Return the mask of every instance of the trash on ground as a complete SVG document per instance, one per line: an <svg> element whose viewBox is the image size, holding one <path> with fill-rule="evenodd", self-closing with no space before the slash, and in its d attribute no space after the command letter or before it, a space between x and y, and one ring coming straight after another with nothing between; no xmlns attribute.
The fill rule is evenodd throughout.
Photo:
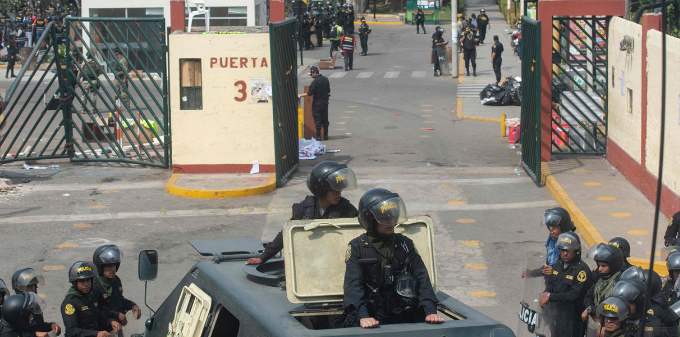
<svg viewBox="0 0 680 337"><path fill-rule="evenodd" d="M326 153L325 145L313 138L308 140L303 138L299 140L299 159L304 160L308 160L315 159L317 155L322 155Z"/></svg>
<svg viewBox="0 0 680 337"><path fill-rule="evenodd" d="M253 163L252 170L251 168L250 174L255 174L259 173L259 163L256 159Z"/></svg>
<svg viewBox="0 0 680 337"><path fill-rule="evenodd" d="M497 84L492 83L486 86L480 93L480 100L482 105L503 106L511 105L520 106L521 104L521 77L507 77Z"/></svg>
<svg viewBox="0 0 680 337"><path fill-rule="evenodd" d="M326 153L336 153L341 152L341 150L326 150Z"/></svg>
<svg viewBox="0 0 680 337"><path fill-rule="evenodd" d="M25 169L29 169L40 170L46 169L49 167L37 166L29 166L28 164L24 163L24 165L23 165Z"/></svg>
<svg viewBox="0 0 680 337"><path fill-rule="evenodd" d="M429 131L433 130L433 128L425 127L424 126L423 130L431 130Z"/></svg>
<svg viewBox="0 0 680 337"><path fill-rule="evenodd" d="M395 113L395 115L402 115L402 113Z"/></svg>

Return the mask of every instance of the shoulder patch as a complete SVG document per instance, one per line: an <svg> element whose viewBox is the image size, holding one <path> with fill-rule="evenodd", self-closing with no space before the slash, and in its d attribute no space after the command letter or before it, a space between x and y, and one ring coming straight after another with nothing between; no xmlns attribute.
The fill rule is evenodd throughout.
<svg viewBox="0 0 680 337"><path fill-rule="evenodd" d="M649 309L647 312L647 314L654 315L654 313L653 309Z"/></svg>
<svg viewBox="0 0 680 337"><path fill-rule="evenodd" d="M573 280L573 276L569 275L566 275L565 278L571 280Z"/></svg>
<svg viewBox="0 0 680 337"><path fill-rule="evenodd" d="M351 245L347 245L345 257L345 261L347 262L350 258L351 256Z"/></svg>
<svg viewBox="0 0 680 337"><path fill-rule="evenodd" d="M103 297L105 299L109 298L108 297L108 294L104 294Z"/></svg>
<svg viewBox="0 0 680 337"><path fill-rule="evenodd" d="M123 287L121 287L123 286L119 287L119 291L123 292Z"/></svg>
<svg viewBox="0 0 680 337"><path fill-rule="evenodd" d="M94 306L95 308L98 307L98 302L94 302Z"/></svg>
<svg viewBox="0 0 680 337"><path fill-rule="evenodd" d="M587 275L585 271L586 270L582 270L578 273L577 278L577 279L579 282L583 282L587 280Z"/></svg>
<svg viewBox="0 0 680 337"><path fill-rule="evenodd" d="M558 272L554 270L553 271L553 275L558 275Z"/></svg>
<svg viewBox="0 0 680 337"><path fill-rule="evenodd" d="M84 311L89 310L89 306L82 306L81 309L81 311Z"/></svg>
<svg viewBox="0 0 680 337"><path fill-rule="evenodd" d="M671 217L669 221L668 227L671 227L673 224L673 218Z"/></svg>
<svg viewBox="0 0 680 337"><path fill-rule="evenodd" d="M69 316L74 314L75 313L75 309L72 304L67 304L64 309L64 312Z"/></svg>

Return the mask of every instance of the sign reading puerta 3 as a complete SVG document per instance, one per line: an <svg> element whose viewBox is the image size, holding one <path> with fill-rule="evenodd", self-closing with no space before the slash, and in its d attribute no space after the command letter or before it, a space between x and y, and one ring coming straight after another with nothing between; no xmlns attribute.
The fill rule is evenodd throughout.
<svg viewBox="0 0 680 337"><path fill-rule="evenodd" d="M172 159L174 171L184 173L220 173L249 172L255 160L259 163L260 172L275 172L275 156L272 111L271 66L269 37L268 33L228 34L172 33L170 37L169 68L172 126Z"/></svg>

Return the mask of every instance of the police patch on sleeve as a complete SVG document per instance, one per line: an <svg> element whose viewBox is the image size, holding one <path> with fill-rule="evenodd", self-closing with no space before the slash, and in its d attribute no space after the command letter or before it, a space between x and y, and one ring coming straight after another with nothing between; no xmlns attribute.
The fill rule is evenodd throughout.
<svg viewBox="0 0 680 337"><path fill-rule="evenodd" d="M587 277L586 273L583 269L582 272L581 270L577 276L577 280L580 282L582 282L586 281Z"/></svg>
<svg viewBox="0 0 680 337"><path fill-rule="evenodd" d="M346 262L350 259L351 255L351 245L347 245L346 253L345 256L345 260Z"/></svg>
<svg viewBox="0 0 680 337"><path fill-rule="evenodd" d="M668 227L671 227L673 224L673 219L671 216L671 219L669 221Z"/></svg>
<svg viewBox="0 0 680 337"><path fill-rule="evenodd" d="M72 304L67 304L64 309L64 312L68 315L73 315L75 313L75 309Z"/></svg>

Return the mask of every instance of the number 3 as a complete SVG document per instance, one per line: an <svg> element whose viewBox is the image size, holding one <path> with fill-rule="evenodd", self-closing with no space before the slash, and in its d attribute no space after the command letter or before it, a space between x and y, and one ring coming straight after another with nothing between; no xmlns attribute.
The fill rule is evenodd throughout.
<svg viewBox="0 0 680 337"><path fill-rule="evenodd" d="M238 81L233 85L237 86L241 85L241 89L240 89L237 91L243 95L241 97L235 96L237 97L234 97L237 102L241 102L245 101L247 96L246 87L246 83L243 81Z"/></svg>

